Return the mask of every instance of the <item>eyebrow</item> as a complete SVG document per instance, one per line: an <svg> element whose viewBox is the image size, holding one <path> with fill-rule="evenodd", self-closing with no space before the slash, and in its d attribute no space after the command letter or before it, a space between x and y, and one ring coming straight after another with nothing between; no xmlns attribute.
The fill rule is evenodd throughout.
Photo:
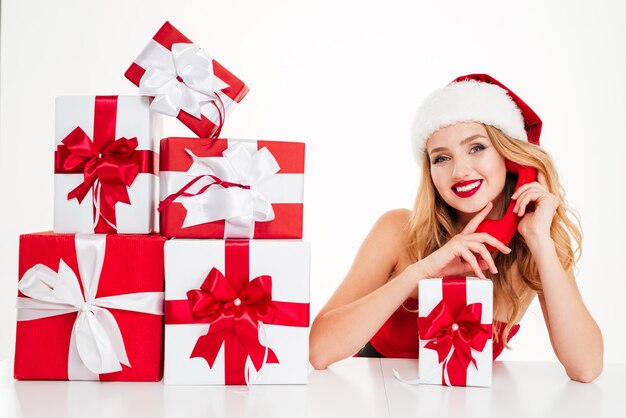
<svg viewBox="0 0 626 418"><path fill-rule="evenodd" d="M477 138L484 138L486 139L484 135L478 134L476 134L464 139L465 140L461 141L460 145L464 145L469 142ZM448 148L446 147L438 147L433 149L432 149L429 154L430 155L431 155L436 152L448 150Z"/></svg>

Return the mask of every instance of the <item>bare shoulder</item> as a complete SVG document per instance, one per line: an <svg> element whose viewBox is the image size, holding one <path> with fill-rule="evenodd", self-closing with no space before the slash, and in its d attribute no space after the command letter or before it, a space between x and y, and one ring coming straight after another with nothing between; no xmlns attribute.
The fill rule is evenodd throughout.
<svg viewBox="0 0 626 418"><path fill-rule="evenodd" d="M380 244L392 247L395 252L398 249L406 246L408 227L411 214L411 211L407 209L394 209L384 213L379 217L369 235L374 235L377 241L381 241Z"/></svg>
<svg viewBox="0 0 626 418"><path fill-rule="evenodd" d="M412 213L409 209L401 208L399 209L393 209L388 211L381 215L376 224L380 228L391 231L396 232L406 230Z"/></svg>
<svg viewBox="0 0 626 418"><path fill-rule="evenodd" d="M409 238L409 223L411 216L411 211L407 209L393 209L381 215L365 240L362 248L370 257L373 251L377 253L376 257L380 257L379 261L384 261L386 265L390 268L389 274L393 273L399 266L407 263L408 257L407 250Z"/></svg>
<svg viewBox="0 0 626 418"><path fill-rule="evenodd" d="M385 283L391 273L395 271L398 264L406 251L406 246L408 235L408 223L411 215L411 211L406 209L393 209L382 214L378 219L365 239L360 248L355 259L351 272L358 271L363 271L363 273L370 273L374 269L380 272L379 281Z"/></svg>

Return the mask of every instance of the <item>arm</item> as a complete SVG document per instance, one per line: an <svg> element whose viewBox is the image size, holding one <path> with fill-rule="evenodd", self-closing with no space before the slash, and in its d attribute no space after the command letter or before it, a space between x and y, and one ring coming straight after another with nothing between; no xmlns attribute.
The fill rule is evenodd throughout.
<svg viewBox="0 0 626 418"><path fill-rule="evenodd" d="M514 211L520 216L524 216L519 223L518 230L525 240L536 264L543 289L543 295L539 295L539 299L552 345L556 355L565 368L567 374L571 379L583 382L591 382L601 373L603 366L603 339L599 328L585 306L572 273L565 271L559 260L555 245L550 234L550 227L559 202L555 195L549 192L547 181L543 173L538 172L538 181L521 186L511 197L517 201ZM536 202L535 212L524 214L526 206L531 201Z"/></svg>
<svg viewBox="0 0 626 418"><path fill-rule="evenodd" d="M397 308L416 288L420 275L414 264L408 267L392 280L388 281L395 269L404 250L406 232L404 230L409 211L397 210L384 214L376 223L359 250L349 273L328 302L322 309L312 324L310 336L310 362L317 369L324 369L331 364L354 354L372 337Z"/></svg>
<svg viewBox="0 0 626 418"><path fill-rule="evenodd" d="M563 268L558 258L554 243L549 236L540 236L526 240L538 268L543 288L543 295L539 295L539 299L550 337L551 342L556 355L565 368L567 374L571 379L583 382L590 382L600 375L603 367L603 339L599 328L585 306L573 275L566 272Z"/></svg>
<svg viewBox="0 0 626 418"><path fill-rule="evenodd" d="M312 324L310 338L310 362L317 369L323 369L332 363L347 357L359 350L378 330L400 305L416 288L421 278L462 274L471 271L479 277L485 278L482 270L489 268L495 273L496 266L484 243L486 242L508 254L511 250L487 233L475 233L476 228L493 207L489 202L466 226L463 231L452 238L443 246L426 257L399 271L400 257L406 253L406 226L410 212L406 210L390 211L381 217L363 243L347 276ZM480 262L472 252L482 255Z"/></svg>

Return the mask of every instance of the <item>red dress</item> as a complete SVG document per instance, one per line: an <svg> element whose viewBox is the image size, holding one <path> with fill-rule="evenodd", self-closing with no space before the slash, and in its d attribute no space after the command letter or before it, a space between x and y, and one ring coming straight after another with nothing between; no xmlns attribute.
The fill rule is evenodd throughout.
<svg viewBox="0 0 626 418"><path fill-rule="evenodd" d="M418 313L416 311L418 307L418 300L413 298L408 298L404 303L404 307L400 306L383 325L371 339L369 343L373 349L383 357L390 358L419 358L419 338L417 324ZM506 324L498 321L493 321L498 330L499 341L493 343L493 358L496 359L503 350L504 347L502 335ZM516 324L511 329L509 333L509 340L518 332L520 325ZM359 354L364 357L367 355Z"/></svg>

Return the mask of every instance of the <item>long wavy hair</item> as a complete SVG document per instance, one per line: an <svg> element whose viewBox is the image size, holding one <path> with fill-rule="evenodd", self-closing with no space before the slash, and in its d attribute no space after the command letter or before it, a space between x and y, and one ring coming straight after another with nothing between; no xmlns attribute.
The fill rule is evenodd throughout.
<svg viewBox="0 0 626 418"><path fill-rule="evenodd" d="M566 272L572 270L582 253L582 231L579 215L567 205L565 195L552 160L546 151L538 146L508 136L498 129L490 125L483 124L494 147L505 158L525 166L532 166L544 173L550 192L557 196L559 204L550 228L550 234L555 244L558 257ZM456 231L456 210L448 205L440 196L432 181L428 155L424 152L422 156L422 176L416 197L413 211L408 224L408 251L413 261L421 260L444 245L450 238L461 231ZM494 317L498 316L502 302L507 302L502 306L509 306L506 313L507 323L503 331L504 344L508 349L508 335L521 310L521 301L533 294L542 292L541 282L536 264L522 236L517 231L509 245L512 251L508 256L496 251L491 253L499 273L493 275L488 269L484 275L493 281L494 289ZM517 175L508 172L504 188L504 202L499 218L503 216L508 206L517 181ZM511 268L516 261L523 284L522 288L515 288L511 281ZM494 327L493 339L497 342L500 330Z"/></svg>

